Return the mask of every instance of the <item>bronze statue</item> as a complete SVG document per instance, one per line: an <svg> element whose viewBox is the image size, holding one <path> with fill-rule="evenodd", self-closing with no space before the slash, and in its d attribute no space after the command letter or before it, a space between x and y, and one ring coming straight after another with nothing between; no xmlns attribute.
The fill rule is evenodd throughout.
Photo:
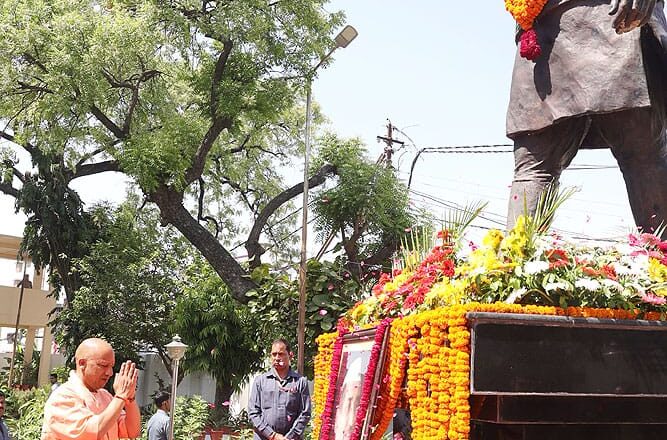
<svg viewBox="0 0 667 440"><path fill-rule="evenodd" d="M667 223L667 118L665 113L667 93L667 24L662 0L548 0L532 26L542 51L533 62L516 54L507 118L507 134L514 142L515 169L508 209L508 228L513 225L516 217L524 212L524 199L530 213L534 212L538 198L546 185L558 182L561 172L569 165L579 148L610 148L623 174L635 223L646 232L654 232L661 223Z"/></svg>

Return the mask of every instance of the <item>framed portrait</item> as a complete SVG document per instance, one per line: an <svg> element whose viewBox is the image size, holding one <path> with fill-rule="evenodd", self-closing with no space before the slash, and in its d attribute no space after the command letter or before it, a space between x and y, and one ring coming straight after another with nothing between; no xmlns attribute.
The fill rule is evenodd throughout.
<svg viewBox="0 0 667 440"><path fill-rule="evenodd" d="M380 380L381 370L386 356L388 325L384 330L382 335L377 335L377 328L366 329L345 335L343 339L343 343L334 396L334 407L332 415L332 427L329 433L320 436L320 440L366 440L368 437Z"/></svg>

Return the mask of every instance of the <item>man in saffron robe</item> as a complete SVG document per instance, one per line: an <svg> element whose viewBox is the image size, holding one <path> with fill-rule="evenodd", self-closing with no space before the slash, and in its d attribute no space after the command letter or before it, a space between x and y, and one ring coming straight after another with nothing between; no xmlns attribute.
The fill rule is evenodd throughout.
<svg viewBox="0 0 667 440"><path fill-rule="evenodd" d="M136 438L140 436L140 412L135 399L138 370L133 362L129 361L123 363L115 377L113 385L114 396L103 388L113 374L115 359L113 349L106 341L96 338L83 340L75 352L76 370L70 372L69 380L53 391L46 402L41 440L117 440L121 438Z"/></svg>
<svg viewBox="0 0 667 440"><path fill-rule="evenodd" d="M549 184L558 182L561 172L569 165L579 148L610 148L625 178L630 204L636 224L646 232L654 232L667 218L667 147L665 105L667 62L667 24L665 20L663 0L548 0L533 25L542 53L533 61L516 55L507 118L507 135L514 141L515 169L508 210L508 228L524 210L524 200L529 214L533 213L542 190Z"/></svg>

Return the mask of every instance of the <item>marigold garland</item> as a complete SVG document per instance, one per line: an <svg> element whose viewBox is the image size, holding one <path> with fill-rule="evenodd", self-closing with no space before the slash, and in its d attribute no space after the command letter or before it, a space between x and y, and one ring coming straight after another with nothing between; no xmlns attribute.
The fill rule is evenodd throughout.
<svg viewBox="0 0 667 440"><path fill-rule="evenodd" d="M370 440L380 440L393 418L394 409L402 393L402 387L408 360L408 348L410 344L415 344L417 332L412 320L404 319L393 320L390 331L388 345L388 352L382 372L383 373L377 402L377 406L371 430Z"/></svg>
<svg viewBox="0 0 667 440"><path fill-rule="evenodd" d="M316 340L318 347L318 353L314 358L314 382L313 405L313 420L319 419L326 405L328 388L329 388L329 374L331 370L334 347L338 337L338 333L327 333L319 336ZM313 431L313 438L318 440L321 424L315 424Z"/></svg>
<svg viewBox="0 0 667 440"><path fill-rule="evenodd" d="M599 309L575 307L563 309L555 307L498 303L490 304L470 303L431 310L394 320L391 324L388 345L388 356L383 369L375 416L371 430L370 440L379 440L392 419L396 403L401 393L403 378L407 373L407 393L410 407L414 440L468 440L470 429L469 383L470 377L470 334L466 317L467 312L515 313L610 319L637 319L660 320L660 313L641 313L633 310ZM318 340L321 356L316 359L316 373L315 396L316 406L323 408L321 418L315 417L313 438L319 439L320 429L331 429L331 415L342 342L340 334L322 335ZM357 439L368 407L372 375L366 375L363 394L366 398L362 412L361 404L357 414L358 429L352 438ZM323 389L328 389L327 395L322 397ZM374 349L377 345L379 330ZM327 359L332 359L328 366Z"/></svg>
<svg viewBox="0 0 667 440"><path fill-rule="evenodd" d="M521 56L530 60L535 60L541 55L541 49L533 25L535 20L541 12L548 0L505 0L505 6L507 11L512 15L524 32L522 34L520 38L520 52Z"/></svg>
<svg viewBox="0 0 667 440"><path fill-rule="evenodd" d="M332 349L331 362L328 370L329 372L327 380L328 382L326 398L322 410L320 418L320 425L316 424L314 431L318 431L312 436L315 438L320 438L320 431L326 434L324 438L329 438L332 427L332 418L334 403L334 398L338 375L339 368L343 345L343 338L348 332L346 328L339 325L336 335L337 336Z"/></svg>
<svg viewBox="0 0 667 440"><path fill-rule="evenodd" d="M370 402L374 380L374 374L364 374L364 381L362 386L361 399L356 413L354 429L350 438L355 439L360 438L364 421ZM387 327L391 324L392 319L384 319L377 327L367 369L367 372L374 373L377 368L381 351L383 341Z"/></svg>
<svg viewBox="0 0 667 440"><path fill-rule="evenodd" d="M534 21L541 12L548 0L505 0L505 5L506 9L514 18L524 31L532 28Z"/></svg>

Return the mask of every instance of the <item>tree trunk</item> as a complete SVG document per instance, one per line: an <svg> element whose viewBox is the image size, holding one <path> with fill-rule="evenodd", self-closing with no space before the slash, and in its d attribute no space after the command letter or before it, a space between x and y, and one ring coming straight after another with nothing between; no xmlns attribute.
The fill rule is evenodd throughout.
<svg viewBox="0 0 667 440"><path fill-rule="evenodd" d="M222 246L218 240L189 213L182 203L183 195L170 188L163 186L150 194L150 200L156 203L160 209L163 220L171 224L178 229L189 242L198 249L229 288L233 297L242 303L246 303L248 299L245 294L249 291L258 287L250 280L249 275L231 254Z"/></svg>
<svg viewBox="0 0 667 440"><path fill-rule="evenodd" d="M227 383L216 381L215 398L214 397L216 408L220 408L222 412L229 412L229 402L233 391L230 385Z"/></svg>

